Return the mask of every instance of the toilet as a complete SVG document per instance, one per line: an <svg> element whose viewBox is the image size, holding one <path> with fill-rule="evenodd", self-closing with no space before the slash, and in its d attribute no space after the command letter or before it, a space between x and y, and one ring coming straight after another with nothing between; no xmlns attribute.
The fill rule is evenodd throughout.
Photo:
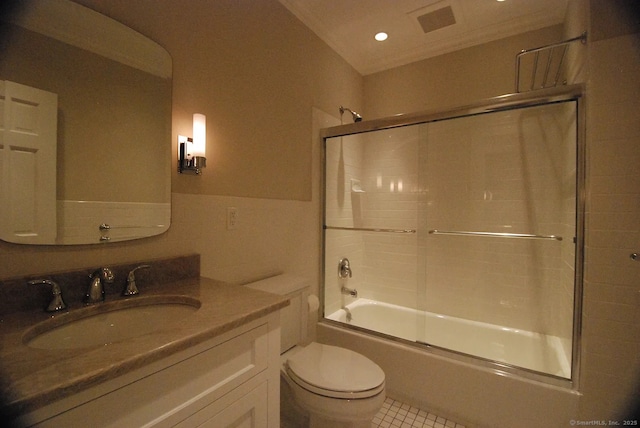
<svg viewBox="0 0 640 428"><path fill-rule="evenodd" d="M385 402L385 374L379 366L365 356L347 349L309 341L317 316L316 310L309 311L310 302L317 301L314 295L309 299L309 280L289 274L283 274L245 285L249 287L285 296L290 299L290 305L281 310L281 426L348 428L370 427L372 420ZM318 306L312 304L312 309Z"/></svg>

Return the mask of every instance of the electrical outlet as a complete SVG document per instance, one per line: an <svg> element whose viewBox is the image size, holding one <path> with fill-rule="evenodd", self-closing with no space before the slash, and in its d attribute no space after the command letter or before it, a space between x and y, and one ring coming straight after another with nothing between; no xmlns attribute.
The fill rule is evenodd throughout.
<svg viewBox="0 0 640 428"><path fill-rule="evenodd" d="M227 210L227 230L232 230L236 229L237 225L238 218L237 209L236 207L228 207Z"/></svg>

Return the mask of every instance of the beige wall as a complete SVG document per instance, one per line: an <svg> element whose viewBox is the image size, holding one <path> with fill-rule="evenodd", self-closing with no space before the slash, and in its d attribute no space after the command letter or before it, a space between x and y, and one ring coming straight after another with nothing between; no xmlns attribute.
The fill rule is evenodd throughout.
<svg viewBox="0 0 640 428"><path fill-rule="evenodd" d="M426 111L441 111L446 108L463 106L479 100L514 92L515 88L515 57L523 49L533 48L562 40L562 24L492 42L417 62L393 69L365 76L364 81L364 101L363 116L367 119L371 119L406 113Z"/></svg>
<svg viewBox="0 0 640 428"><path fill-rule="evenodd" d="M342 103L361 105L361 76L275 0L242 0L190 1L164 0L154 1L152 7L144 2L77 0L82 4L111 16L154 40L167 49L172 57L174 70L173 119L173 134L191 135L191 121L193 112L207 115L207 169L202 178L173 175L173 192L307 201L311 199L311 107L315 106L337 116L337 107Z"/></svg>

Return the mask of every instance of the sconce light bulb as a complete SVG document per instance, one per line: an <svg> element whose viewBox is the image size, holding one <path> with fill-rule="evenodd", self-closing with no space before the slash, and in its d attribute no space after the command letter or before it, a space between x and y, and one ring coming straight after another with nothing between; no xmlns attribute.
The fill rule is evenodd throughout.
<svg viewBox="0 0 640 428"><path fill-rule="evenodd" d="M198 156L205 157L206 153L206 116L202 114L197 114L197 113L193 115L193 146L192 153L194 156Z"/></svg>

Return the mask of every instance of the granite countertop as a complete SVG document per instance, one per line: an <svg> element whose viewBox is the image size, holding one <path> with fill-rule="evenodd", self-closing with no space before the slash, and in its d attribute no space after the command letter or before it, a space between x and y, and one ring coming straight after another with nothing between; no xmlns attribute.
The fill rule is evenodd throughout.
<svg viewBox="0 0 640 428"><path fill-rule="evenodd" d="M132 305L143 305L160 296L181 296L187 301L197 299L202 304L198 310L167 328L122 341L82 348L52 350L31 348L23 343L23 334L36 324L50 319L52 315L41 310L16 312L0 317L0 393L3 400L1 415L16 415L36 409L55 400L71 395L188 348L287 306L288 298L236 285L232 285L205 278L191 278L177 281L142 291L140 295L131 297L107 296L107 301L93 307L117 301L125 301ZM74 311L84 311L80 305L54 315L53 318L74 317Z"/></svg>

